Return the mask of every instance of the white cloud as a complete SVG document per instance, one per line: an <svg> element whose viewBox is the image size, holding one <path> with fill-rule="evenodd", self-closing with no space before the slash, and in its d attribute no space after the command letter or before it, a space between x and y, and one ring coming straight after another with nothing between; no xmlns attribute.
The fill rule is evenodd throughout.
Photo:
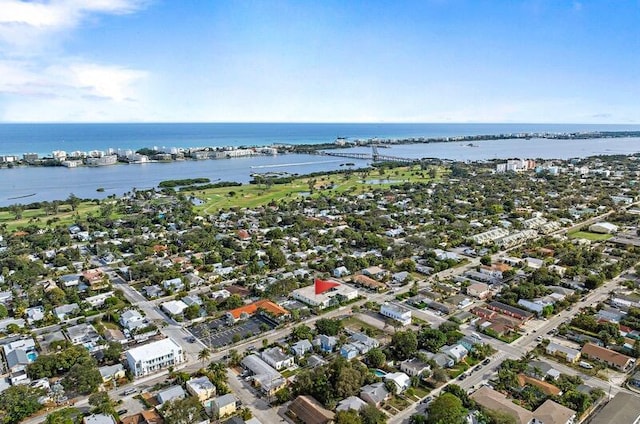
<svg viewBox="0 0 640 424"><path fill-rule="evenodd" d="M0 46L7 48L4 54L24 54L35 51L45 50L56 40L55 36L60 35L75 28L84 20L94 14L104 14L117 15L133 13L148 3L144 0L48 0L38 1L0 0Z"/></svg>
<svg viewBox="0 0 640 424"><path fill-rule="evenodd" d="M132 99L134 84L147 76L147 72L116 66L104 66L88 63L72 65L69 69L72 79L71 83L92 95L107 98L118 102Z"/></svg>
<svg viewBox="0 0 640 424"><path fill-rule="evenodd" d="M140 0L55 0L30 2L18 0L0 0L0 25L4 30L8 30L12 27L21 26L31 27L35 29L64 29L76 26L88 13L119 14L134 13L146 3Z"/></svg>
<svg viewBox="0 0 640 424"><path fill-rule="evenodd" d="M122 114L126 112L133 113L132 119L143 115L132 105L141 99L140 87L148 76L149 72L118 64L98 63L65 52L64 43L84 21L98 15L118 15L134 13L147 4L149 0L38 0L34 1L0 0L0 120L89 120L126 119Z"/></svg>

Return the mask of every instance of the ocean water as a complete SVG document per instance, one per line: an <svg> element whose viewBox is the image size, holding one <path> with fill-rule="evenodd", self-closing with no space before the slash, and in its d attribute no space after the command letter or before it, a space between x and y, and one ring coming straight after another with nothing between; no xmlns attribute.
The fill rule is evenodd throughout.
<svg viewBox="0 0 640 424"><path fill-rule="evenodd" d="M0 124L0 155L20 155L31 152L49 156L53 150L76 151L105 150L109 148L138 149L145 147L165 147L242 146L270 145L275 143L294 144L311 144L333 142L338 136L354 139L383 138L440 137L527 132L560 132L640 130L640 125L527 124L327 124L253 123L151 123L147 124Z"/></svg>

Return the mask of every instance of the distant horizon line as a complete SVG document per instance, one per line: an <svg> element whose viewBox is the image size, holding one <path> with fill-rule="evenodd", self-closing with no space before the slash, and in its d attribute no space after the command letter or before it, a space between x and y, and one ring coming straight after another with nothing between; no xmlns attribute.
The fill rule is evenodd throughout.
<svg viewBox="0 0 640 424"><path fill-rule="evenodd" d="M383 121L377 122L367 122L357 121L351 122L311 121L307 122L303 121L197 121L112 121L106 122L96 121L92 122L82 121L70 121L66 122L54 121L35 121L31 122L19 121L0 121L0 125L120 125L124 124L139 125L174 124L249 124L280 125L284 124L291 125L579 125L602 126L640 126L640 123L596 123L574 122L390 122Z"/></svg>

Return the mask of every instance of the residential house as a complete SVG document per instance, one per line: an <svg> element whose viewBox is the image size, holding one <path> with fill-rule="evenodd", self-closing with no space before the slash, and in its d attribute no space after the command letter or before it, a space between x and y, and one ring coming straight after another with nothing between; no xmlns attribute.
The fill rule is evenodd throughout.
<svg viewBox="0 0 640 424"><path fill-rule="evenodd" d="M120 315L119 321L123 328L125 328L130 331L132 331L138 328L143 327L147 325L144 318L136 309L131 309L124 312Z"/></svg>
<svg viewBox="0 0 640 424"><path fill-rule="evenodd" d="M470 296L475 297L479 299L485 299L490 296L491 293L489 289L489 285L485 283L477 282L479 283L474 283L466 287L466 293Z"/></svg>
<svg viewBox="0 0 640 424"><path fill-rule="evenodd" d="M183 388L179 385L173 385L166 389L162 390L158 393L156 397L160 405L164 404L165 402L172 401L180 399L184 399L186 397L186 393Z"/></svg>
<svg viewBox="0 0 640 424"><path fill-rule="evenodd" d="M341 267L338 267L333 270L333 274L334 278L341 278L345 276L347 276L351 274L349 270L345 267L343 266L339 266Z"/></svg>
<svg viewBox="0 0 640 424"><path fill-rule="evenodd" d="M74 313L79 311L79 307L77 303L68 304L59 306L54 309L54 314L58 320L62 321L66 320L69 316L74 314Z"/></svg>
<svg viewBox="0 0 640 424"><path fill-rule="evenodd" d="M559 379L561 372L553 367L547 363L542 361L538 361L534 360L529 362L526 370L527 374L536 378L555 381Z"/></svg>
<svg viewBox="0 0 640 424"><path fill-rule="evenodd" d="M544 265L544 261L540 259L536 258L528 257L524 257L523 260L525 267L527 267L533 269L539 269Z"/></svg>
<svg viewBox="0 0 640 424"><path fill-rule="evenodd" d="M400 284L404 283L410 276L409 272L405 271L401 271L393 274L391 276L393 283Z"/></svg>
<svg viewBox="0 0 640 424"><path fill-rule="evenodd" d="M358 356L359 352L358 348L354 345L350 343L346 343L340 347L340 355L346 359L349 360L356 358Z"/></svg>
<svg viewBox="0 0 640 424"><path fill-rule="evenodd" d="M296 398L288 407L287 411L290 416L294 417L295 421L305 424L330 424L334 422L335 417L335 413L323 407L316 399L311 396L301 395Z"/></svg>
<svg viewBox="0 0 640 424"><path fill-rule="evenodd" d="M547 354L563 358L565 361L573 363L577 362L580 358L581 353L579 350L567 347L554 342L550 342L545 349Z"/></svg>
<svg viewBox="0 0 640 424"><path fill-rule="evenodd" d="M236 411L236 407L237 401L234 395L229 393L218 397L214 398L211 403L211 409L213 416L218 418L226 416L232 414Z"/></svg>
<svg viewBox="0 0 640 424"><path fill-rule="evenodd" d="M384 376L384 381L391 381L395 384L396 388L396 393L398 394L403 392L411 386L411 381L410 377L406 374L402 372L396 372L394 373L389 373Z"/></svg>
<svg viewBox="0 0 640 424"><path fill-rule="evenodd" d="M184 283L181 278L177 277L172 279L162 281L162 287L166 290L170 290L174 292L182 291L185 287Z"/></svg>
<svg viewBox="0 0 640 424"><path fill-rule="evenodd" d="M548 399L534 411L535 424L574 424L576 419L576 411L559 404L552 400Z"/></svg>
<svg viewBox="0 0 640 424"><path fill-rule="evenodd" d="M204 406L205 410L210 411L212 408L212 403L211 399L215 396L216 392L216 388L210 380L205 376L201 376L203 377L192 378L186 382L186 388L189 393L197 398L201 403Z"/></svg>
<svg viewBox="0 0 640 424"><path fill-rule="evenodd" d="M104 288L108 286L109 282L102 270L98 269L91 269L83 272L82 275L83 280L91 287L91 289L95 291Z"/></svg>
<svg viewBox="0 0 640 424"><path fill-rule="evenodd" d="M185 303L180 300L170 300L172 301L165 302L161 304L162 309L170 315L173 316L178 316L182 314L188 307Z"/></svg>
<svg viewBox="0 0 640 424"><path fill-rule="evenodd" d="M202 299L198 296L194 294L193 295L189 295L182 298L181 301L185 303L188 307L189 306L195 305L202 306L204 302L203 303Z"/></svg>
<svg viewBox="0 0 640 424"><path fill-rule="evenodd" d="M82 275L80 274L67 274L67 275L60 276L59 281L65 288L74 287L78 286L80 282Z"/></svg>
<svg viewBox="0 0 640 424"><path fill-rule="evenodd" d="M105 302L108 298L113 297L113 291L109 291L109 292L102 293L94 296L87 297L84 301L90 305L95 308L103 306Z"/></svg>
<svg viewBox="0 0 640 424"><path fill-rule="evenodd" d="M377 266L371 266L362 270L362 274L375 279L381 279L385 277L388 273L388 271L384 270L384 269Z"/></svg>
<svg viewBox="0 0 640 424"><path fill-rule="evenodd" d="M141 289L145 292L145 296L149 299L161 297L164 293L164 292L160 287L153 285L151 286L145 286Z"/></svg>
<svg viewBox="0 0 640 424"><path fill-rule="evenodd" d="M626 314L618 309L610 307L604 307L598 311L597 316L597 320L603 320L614 323L619 323L623 319Z"/></svg>
<svg viewBox="0 0 640 424"><path fill-rule="evenodd" d="M534 418L533 413L512 402L503 394L487 387L481 387L469 396L479 405L487 409L494 411L498 411L511 417L514 419L516 424L531 424Z"/></svg>
<svg viewBox="0 0 640 424"><path fill-rule="evenodd" d="M135 377L140 377L170 366L174 366L180 364L185 360L182 348L174 341L170 338L167 338L127 350L125 355L129 369Z"/></svg>
<svg viewBox="0 0 640 424"><path fill-rule="evenodd" d="M431 370L430 365L416 358L412 358L404 361L400 363L400 369L405 373L410 376L415 376L426 375L430 374Z"/></svg>
<svg viewBox="0 0 640 424"><path fill-rule="evenodd" d="M3 345L2 348L7 369L11 373L17 373L26 370L27 365L35 360L37 356L37 352L35 342L32 338L25 338L12 341Z"/></svg>
<svg viewBox="0 0 640 424"><path fill-rule="evenodd" d="M277 370L279 370L291 367L294 363L294 359L293 357L282 352L282 350L278 347L274 347L263 350L261 354L262 359L268 364Z"/></svg>
<svg viewBox="0 0 640 424"><path fill-rule="evenodd" d="M83 345L91 350L96 347L100 340L100 336L94 327L90 324L84 323L69 327L66 330L67 335L72 344L79 345Z"/></svg>
<svg viewBox="0 0 640 424"><path fill-rule="evenodd" d="M626 295L622 293L614 292L610 298L610 302L613 306L626 309L633 307L634 308L640 308L640 296L634 295Z"/></svg>
<svg viewBox="0 0 640 424"><path fill-rule="evenodd" d="M437 353L435 354L430 352L426 352L427 358L433 360L439 367L444 368L450 368L454 366L455 362L453 358L443 353Z"/></svg>
<svg viewBox="0 0 640 424"><path fill-rule="evenodd" d="M411 310L403 306L386 302L380 305L380 314L387 317L397 321L404 326L410 325L412 321L412 315Z"/></svg>
<svg viewBox="0 0 640 424"><path fill-rule="evenodd" d="M108 414L93 414L84 417L82 423L85 424L116 424L116 422L112 415Z"/></svg>
<svg viewBox="0 0 640 424"><path fill-rule="evenodd" d="M300 357L313 350L313 346L309 340L305 339L304 340L300 340L291 346L291 350L293 354L297 357Z"/></svg>
<svg viewBox="0 0 640 424"><path fill-rule="evenodd" d="M355 396L351 396L339 402L336 408L336 411L346 411L350 410L359 411L368 404L361 399Z"/></svg>
<svg viewBox="0 0 640 424"><path fill-rule="evenodd" d="M108 382L114 379L117 380L121 379L125 377L125 372L124 368L122 364L116 364L114 365L101 367L98 369L102 377L104 383Z"/></svg>
<svg viewBox="0 0 640 424"><path fill-rule="evenodd" d="M42 306L36 306L34 307L26 308L25 313L27 321L29 324L33 324L33 323L41 320L44 319L44 307Z"/></svg>
<svg viewBox="0 0 640 424"><path fill-rule="evenodd" d="M321 334L317 338L314 342L317 342L319 346L321 351L328 353L333 352L338 342L337 338L333 336L329 336Z"/></svg>
<svg viewBox="0 0 640 424"><path fill-rule="evenodd" d="M634 359L628 356L598 345L591 343L586 343L583 347L581 351L582 356L586 358L599 361L604 363L611 367L619 370L625 372L629 370L634 365L635 361Z"/></svg>
<svg viewBox="0 0 640 424"><path fill-rule="evenodd" d="M121 424L163 424L164 422L162 418L159 414L154 408L150 410L144 410L138 414L133 415L124 417L121 417Z"/></svg>
<svg viewBox="0 0 640 424"><path fill-rule="evenodd" d="M379 341L376 339L368 336L363 333L357 332L354 332L349 339L351 344L357 347L361 354L367 353L370 349L379 347Z"/></svg>
<svg viewBox="0 0 640 424"><path fill-rule="evenodd" d="M368 385L361 388L360 398L369 404L378 407L392 395L389 392L386 388L384 382L380 382Z"/></svg>
<svg viewBox="0 0 640 424"><path fill-rule="evenodd" d="M461 361L468 355L469 351L465 347L460 344L454 344L456 345L443 346L440 351L453 359L457 363Z"/></svg>
<svg viewBox="0 0 640 424"><path fill-rule="evenodd" d="M517 303L524 308L534 312L539 316L543 315L543 311L546 306L552 305L552 303L547 302L540 300L535 300L531 301L526 299L519 299Z"/></svg>

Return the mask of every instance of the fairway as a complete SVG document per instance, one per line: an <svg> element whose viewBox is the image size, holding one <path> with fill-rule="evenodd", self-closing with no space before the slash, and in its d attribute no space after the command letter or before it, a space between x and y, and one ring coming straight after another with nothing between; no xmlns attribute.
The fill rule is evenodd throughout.
<svg viewBox="0 0 640 424"><path fill-rule="evenodd" d="M378 169L356 170L349 173L329 174L307 177L303 176L285 184L246 184L241 186L221 187L211 189L187 191L183 193L196 197L205 203L194 208L200 214L210 214L221 210L235 208L252 208L262 206L282 200L293 200L302 196L316 197L320 195L331 196L347 193L363 193L378 188L384 188L408 182L428 182L441 177L443 173L443 168L435 168L435 179L427 170L423 170L418 166L387 169Z"/></svg>
<svg viewBox="0 0 640 424"><path fill-rule="evenodd" d="M21 227L32 225L43 228L51 226L51 224L68 226L76 222L76 216L83 217L99 210L99 205L93 202L81 202L78 206L76 211L72 211L70 206L65 204L61 205L58 212L54 214L47 214L44 208L34 209L24 209L20 219L16 219L14 213L8 210L0 211L0 225L6 225L8 231L13 231Z"/></svg>

